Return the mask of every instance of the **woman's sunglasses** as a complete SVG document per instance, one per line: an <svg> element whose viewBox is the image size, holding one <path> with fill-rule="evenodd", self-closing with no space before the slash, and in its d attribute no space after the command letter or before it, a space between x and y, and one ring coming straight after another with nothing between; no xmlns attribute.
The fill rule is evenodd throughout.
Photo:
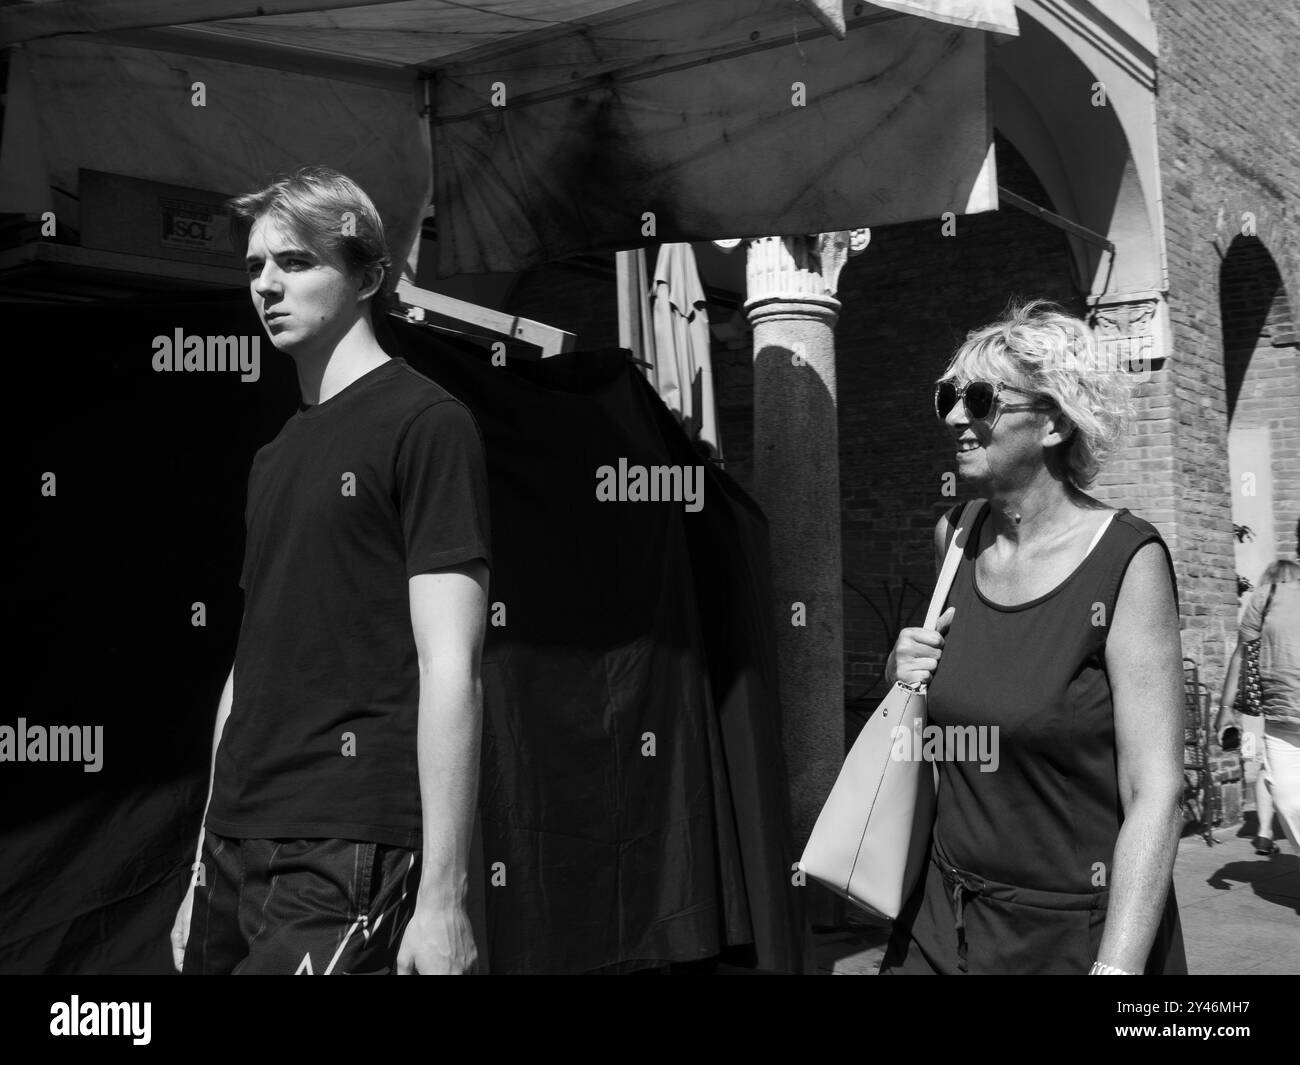
<svg viewBox="0 0 1300 1065"><path fill-rule="evenodd" d="M940 381L934 393L935 412L939 419L944 420L959 400L963 400L968 418L973 421L982 421L989 418L1002 391L1012 391L1029 397L1037 394L1001 382L971 381L959 388L952 379ZM1045 409L1046 404L1039 402L1019 405L998 404L1000 411L1009 412L1020 410Z"/></svg>

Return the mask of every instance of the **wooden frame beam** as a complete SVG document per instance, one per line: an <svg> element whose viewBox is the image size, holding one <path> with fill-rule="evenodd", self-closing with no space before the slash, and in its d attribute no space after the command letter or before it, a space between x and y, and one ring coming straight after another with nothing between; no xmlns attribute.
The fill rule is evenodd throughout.
<svg viewBox="0 0 1300 1065"><path fill-rule="evenodd" d="M398 300L407 306L416 307L434 314L460 321L491 333L509 337L540 348L544 357L575 350L577 335L546 324L514 316L449 296L420 288L403 279L398 283L395 294Z"/></svg>

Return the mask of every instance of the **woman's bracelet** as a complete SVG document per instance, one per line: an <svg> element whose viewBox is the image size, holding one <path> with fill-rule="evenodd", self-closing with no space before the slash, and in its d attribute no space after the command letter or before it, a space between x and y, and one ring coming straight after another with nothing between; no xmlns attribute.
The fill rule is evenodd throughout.
<svg viewBox="0 0 1300 1065"><path fill-rule="evenodd" d="M1112 966L1102 963L1099 961L1094 961L1089 971L1088 975L1137 975L1137 974Z"/></svg>

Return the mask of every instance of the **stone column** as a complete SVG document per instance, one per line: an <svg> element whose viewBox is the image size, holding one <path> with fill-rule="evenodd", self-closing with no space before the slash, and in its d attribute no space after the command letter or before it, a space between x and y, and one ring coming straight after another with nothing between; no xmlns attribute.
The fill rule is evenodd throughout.
<svg viewBox="0 0 1300 1065"><path fill-rule="evenodd" d="M834 328L841 305L833 294L847 254L865 249L869 234L864 230L802 237L771 237L752 240L748 245L746 310L754 332L754 490L770 524L779 681L783 715L783 741L788 771L796 854L801 851L845 756L841 529Z"/></svg>

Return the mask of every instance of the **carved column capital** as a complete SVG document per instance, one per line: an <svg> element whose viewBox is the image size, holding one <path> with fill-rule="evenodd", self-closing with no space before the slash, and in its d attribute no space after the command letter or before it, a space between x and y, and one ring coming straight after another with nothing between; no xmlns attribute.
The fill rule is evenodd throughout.
<svg viewBox="0 0 1300 1065"><path fill-rule="evenodd" d="M849 256L865 250L870 238L869 229L798 236L754 238L747 243L747 296L745 308L751 319L776 314L783 317L796 313L828 318L833 322L838 315L840 304L835 295L840 273ZM802 312L796 312L793 305L802 305Z"/></svg>

